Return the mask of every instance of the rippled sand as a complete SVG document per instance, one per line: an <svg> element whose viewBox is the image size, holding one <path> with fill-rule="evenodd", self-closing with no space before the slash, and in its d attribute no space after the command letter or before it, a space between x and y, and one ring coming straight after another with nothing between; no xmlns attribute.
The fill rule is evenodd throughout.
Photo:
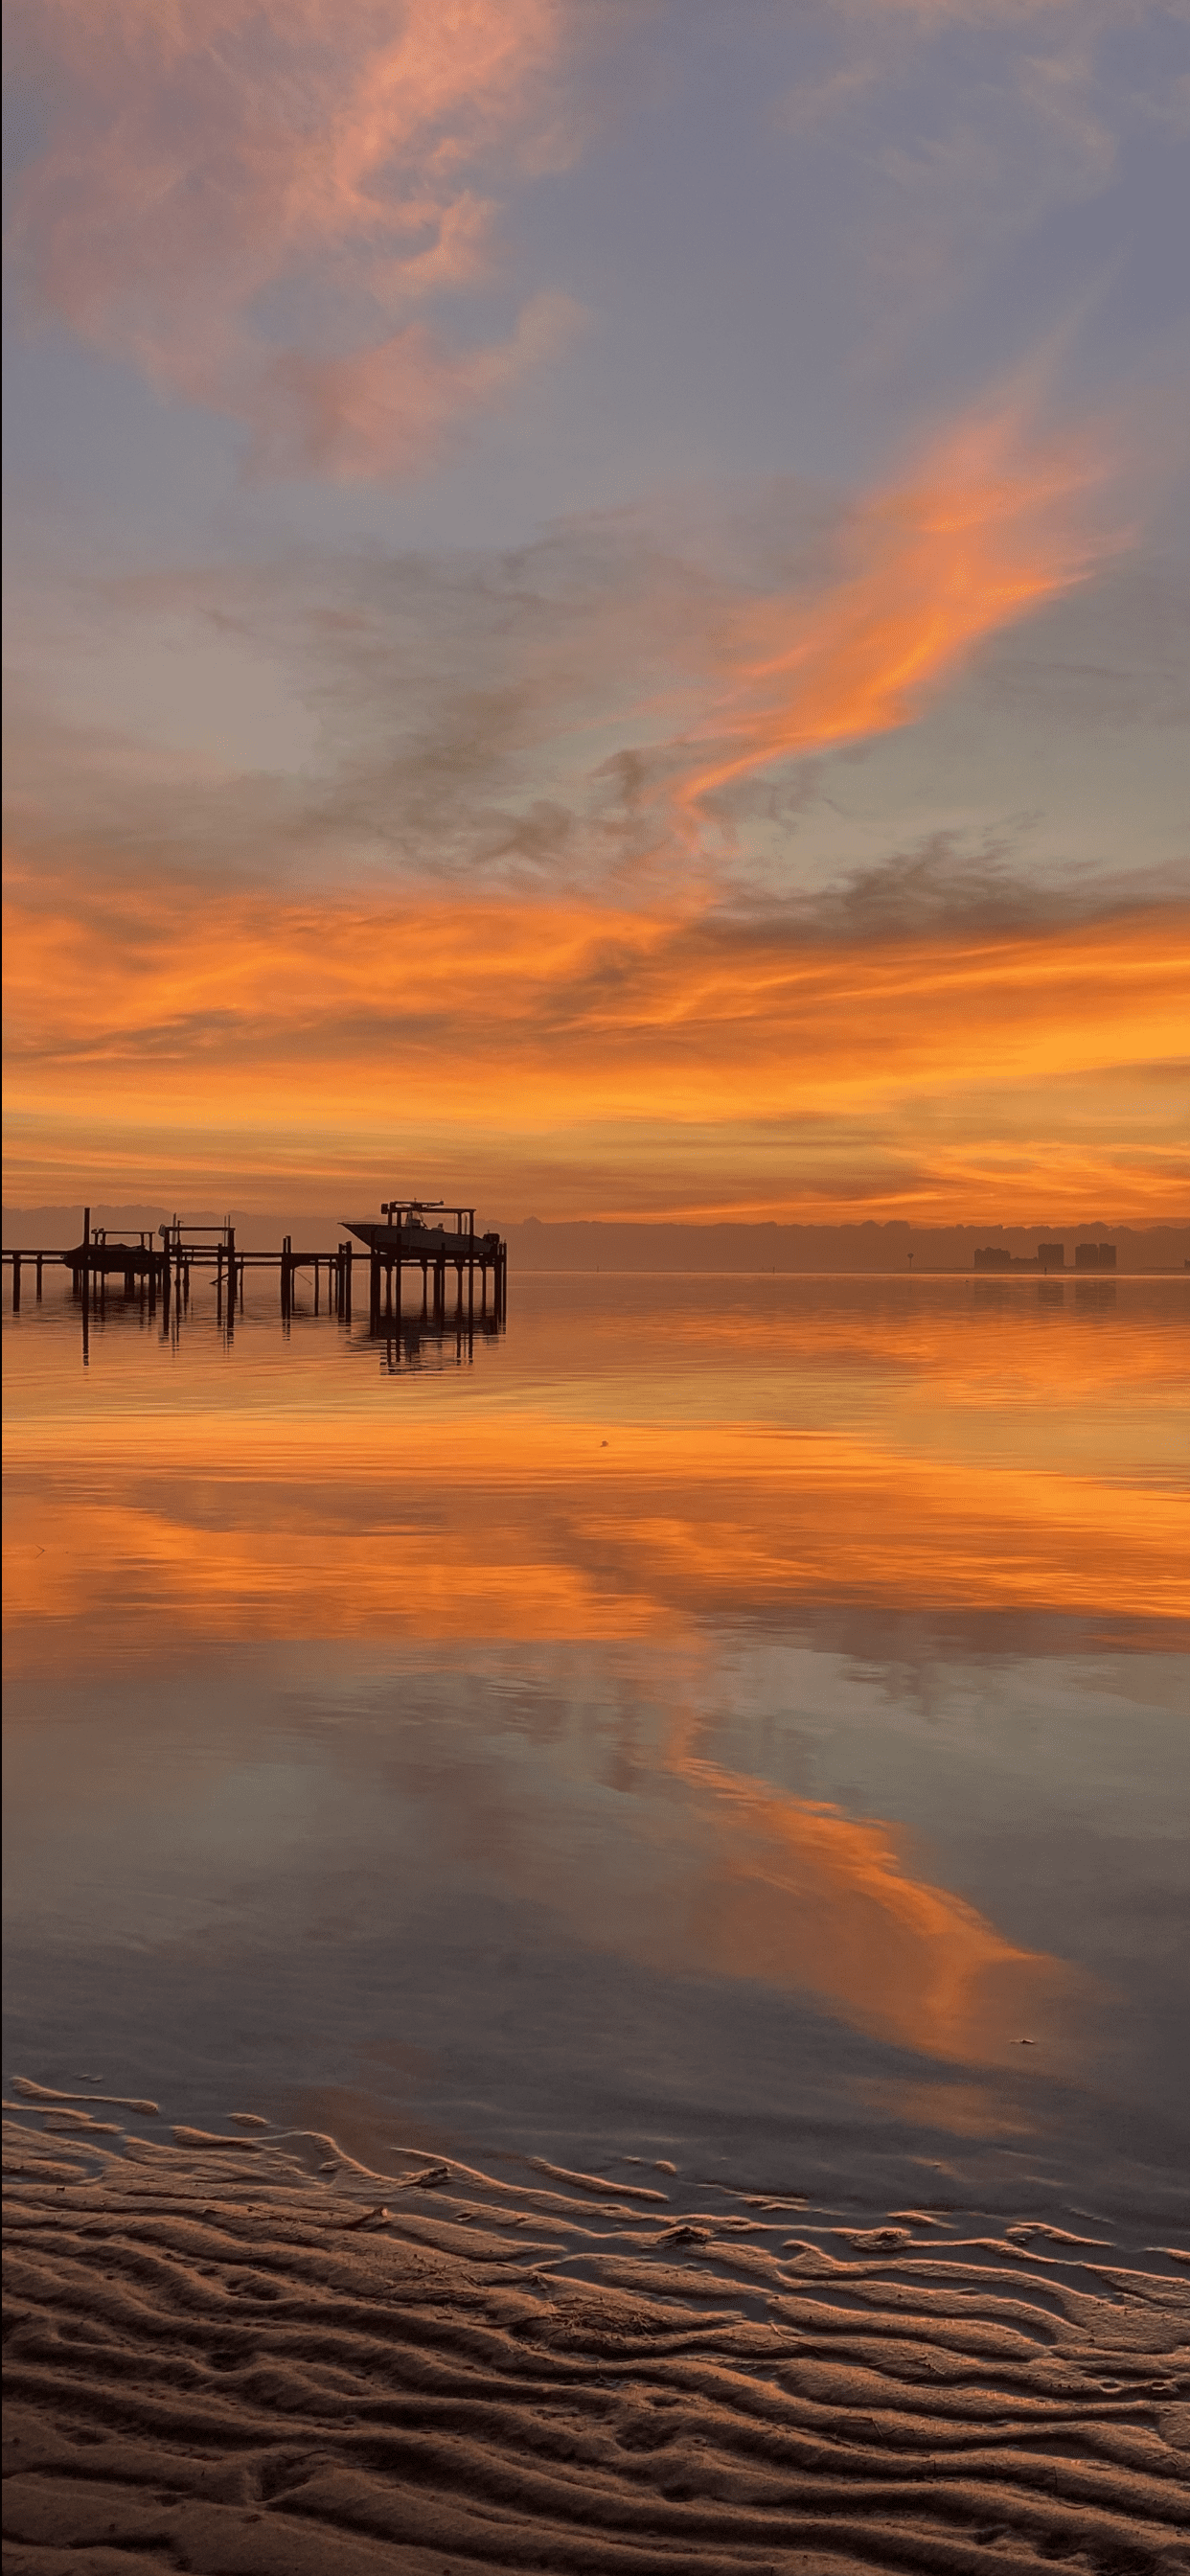
<svg viewBox="0 0 1190 2576"><path fill-rule="evenodd" d="M1190 2282L1177 2249L1153 2248L1151 2272L1119 2267L1109 2240L1023 2219L997 2235L968 2234L959 2211L897 2211L881 2229L848 2228L824 2211L626 2161L611 2179L525 2162L496 2177L410 2149L373 2174L317 2132L277 2133L245 2111L223 2137L174 2127L170 2146L128 2132L127 2117L155 2106L60 2097L20 2084L5 2123L6 2569L19 2576L127 2576L128 2567L219 2576L476 2576L476 2570L787 2571L1032 2569L1058 2561L1107 2576L1169 2575L1190 2563Z"/></svg>

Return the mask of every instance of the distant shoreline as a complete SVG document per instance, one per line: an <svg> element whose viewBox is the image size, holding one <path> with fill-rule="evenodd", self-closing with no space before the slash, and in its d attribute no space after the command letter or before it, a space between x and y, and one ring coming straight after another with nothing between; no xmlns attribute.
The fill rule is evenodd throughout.
<svg viewBox="0 0 1190 2576"><path fill-rule="evenodd" d="M901 1220L826 1225L736 1221L702 1224L591 1219L508 1219L500 1206L483 1204L477 1211L477 1225L495 1224L507 1244L509 1272L519 1278L550 1275L727 1276L979 1276L983 1284L1043 1277L1055 1283L1071 1277L1084 1284L1122 1276L1181 1276L1190 1262L1190 1223L1133 1226L1097 1219L1055 1220L1044 1215L1021 1224L911 1225ZM346 1216L368 1212L369 1192L344 1190L343 1215L234 1208L238 1247L245 1253L276 1252L286 1233L313 1255L333 1252L344 1236ZM4 1208L3 1249L60 1248L80 1241L83 1207L60 1204ZM94 1202L90 1221L114 1237L158 1227L171 1214L156 1203ZM974 1269L974 1251L994 1247L1021 1261L1035 1262L1038 1241L1065 1240L1068 1258L1062 1267ZM1114 1242L1118 1252L1114 1270L1077 1270L1072 1249L1083 1241ZM194 1222L206 1212L205 1203L183 1211Z"/></svg>

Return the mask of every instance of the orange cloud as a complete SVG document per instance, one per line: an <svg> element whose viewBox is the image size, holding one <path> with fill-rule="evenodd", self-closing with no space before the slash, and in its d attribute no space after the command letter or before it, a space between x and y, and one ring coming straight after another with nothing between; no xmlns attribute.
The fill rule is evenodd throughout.
<svg viewBox="0 0 1190 2576"><path fill-rule="evenodd" d="M433 881L482 868L484 884L671 886L676 873L719 887L737 862L724 828L740 838L743 867L781 865L741 794L757 776L909 725L976 649L1087 576L1112 545L1087 500L1103 463L1089 438L1039 443L1020 386L953 426L902 482L858 502L826 528L799 485L773 483L759 499L756 523L769 561L801 552L804 576L765 588L752 561L730 563L730 528L708 562L706 515L684 540L662 539L643 514L561 526L512 553L362 558L300 554L273 563L151 575L96 593L97 637L159 660L162 633L188 650L263 653L291 693L318 705L321 735L309 767L288 776L239 775L210 752L218 723L176 712L204 735L197 758L63 723L37 704L14 705L9 801L27 845L90 834L103 868L154 839L175 864L218 862L240 876L331 866L338 877L373 874L378 854ZM436 351L419 320L381 344L332 353L276 352L259 387L257 431L274 458L362 472L415 449L430 412L442 428L457 404L511 379L524 352L551 344L568 326L565 309L547 296L524 311L508 350ZM407 358L417 383L406 405Z"/></svg>
<svg viewBox="0 0 1190 2576"><path fill-rule="evenodd" d="M396 1133L417 1132L420 1157L508 1216L547 1196L556 1213L712 1215L745 1210L790 1218L909 1214L938 1223L1046 1211L1071 1223L1105 1207L1115 1221L1176 1219L1184 1196L1185 1136L1174 1070L1183 1055L1190 984L1190 919L1153 911L1086 924L946 931L910 939L822 937L780 913L745 921L691 911L616 912L590 904L307 899L88 886L64 873L16 887L8 933L9 1132L14 1195L42 1198L125 1195L204 1184L239 1198L327 1204L391 1171Z"/></svg>
<svg viewBox="0 0 1190 2576"><path fill-rule="evenodd" d="M262 464L356 476L420 463L452 421L492 398L549 346L564 318L561 298L529 305L506 343L476 350L451 349L416 312L444 292L472 286L490 273L495 205L473 183L498 151L559 148L551 86L561 46L561 0L406 0L398 7L366 0L201 0L181 13L136 0L106 10L64 1L25 13L21 49L50 101L50 142L18 188L14 236L33 295L92 344L132 359L158 385L248 421ZM266 301L282 291L302 309L297 346L278 339Z"/></svg>
<svg viewBox="0 0 1190 2576"><path fill-rule="evenodd" d="M927 695L950 677L976 644L1086 577L1103 552L1104 540L1074 517L1074 505L1097 476L1089 447L1070 443L1031 450L1019 401L968 418L939 445L908 485L878 496L857 513L850 532L852 570L823 595L806 600L784 595L748 605L729 623L719 644L722 695L691 742L678 802L688 811L755 770L902 727L919 713Z"/></svg>

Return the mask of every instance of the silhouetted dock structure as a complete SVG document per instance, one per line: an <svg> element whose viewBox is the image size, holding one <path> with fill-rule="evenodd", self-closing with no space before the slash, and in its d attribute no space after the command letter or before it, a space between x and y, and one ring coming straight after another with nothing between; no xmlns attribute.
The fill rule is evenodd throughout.
<svg viewBox="0 0 1190 2576"><path fill-rule="evenodd" d="M324 1289L327 1310L350 1322L357 1293L356 1272L366 1267L367 1310L371 1332L391 1340L415 1324L500 1327L506 1312L507 1247L495 1231L476 1233L474 1209L405 1199L382 1204L380 1223L343 1221L348 1231L333 1251L300 1249L287 1234L278 1252L240 1249L232 1219L198 1222L175 1217L156 1231L117 1241L104 1229L92 1228L87 1208L81 1241L68 1248L18 1247L5 1251L2 1260L12 1268L12 1311L20 1312L24 1271L33 1269L37 1302L42 1300L45 1267L66 1267L85 1314L105 1306L110 1282L122 1281L124 1298L145 1297L150 1312L189 1307L192 1269L213 1267L219 1315L231 1322L244 1305L250 1276L278 1274L281 1318L291 1319L300 1275L311 1276L314 1314L320 1313ZM414 1296L407 1295L406 1273L415 1276Z"/></svg>

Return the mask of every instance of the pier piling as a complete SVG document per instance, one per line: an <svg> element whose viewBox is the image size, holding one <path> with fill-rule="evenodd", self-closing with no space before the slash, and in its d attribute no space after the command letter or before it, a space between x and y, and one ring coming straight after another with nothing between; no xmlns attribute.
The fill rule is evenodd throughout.
<svg viewBox="0 0 1190 2576"><path fill-rule="evenodd" d="M294 1314L298 1272L313 1272L313 1314L326 1314L351 1325L356 1246L346 1237L331 1250L297 1249L287 1233L280 1251L240 1252L230 1220L188 1223L176 1216L153 1235L118 1241L93 1224L87 1207L80 1242L63 1249L26 1245L4 1251L4 1264L12 1269L12 1311L21 1312L26 1267L34 1269L38 1304L43 1300L45 1264L67 1269L89 1339L89 1318L106 1315L108 1281L123 1280L124 1304L134 1298L154 1317L160 1296L163 1332L174 1331L189 1311L194 1263L202 1281L212 1261L218 1314L232 1328L237 1303L243 1310L248 1267L278 1270L281 1314L287 1324ZM457 1211L457 1230L425 1227L420 1217L406 1226L402 1216L418 1203L395 1204L383 1212L395 1221L377 1230L362 1228L359 1258L368 1257L369 1319L373 1330L417 1332L418 1300L404 1313L404 1273L421 1271L420 1321L439 1332L448 1326L447 1280L453 1269L456 1293L448 1316L457 1332L480 1323L485 1330L499 1329L505 1309L506 1249L495 1234L477 1235L472 1210Z"/></svg>

